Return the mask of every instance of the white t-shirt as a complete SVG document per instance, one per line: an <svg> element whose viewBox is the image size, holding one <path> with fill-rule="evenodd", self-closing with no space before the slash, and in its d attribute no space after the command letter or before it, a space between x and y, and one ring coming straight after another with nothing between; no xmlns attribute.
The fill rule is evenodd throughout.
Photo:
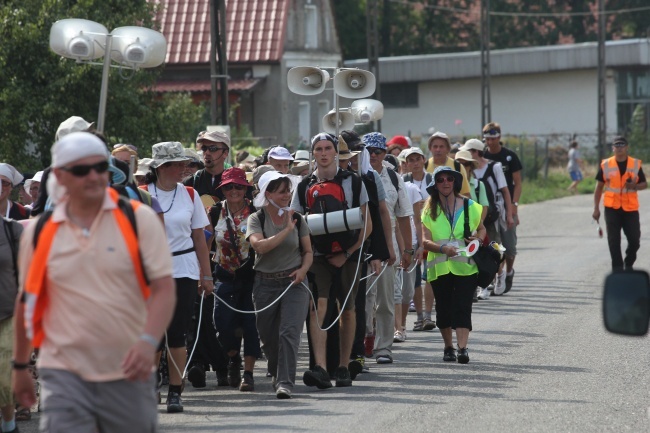
<svg viewBox="0 0 650 433"><path fill-rule="evenodd" d="M192 200L184 184L178 183L174 191L164 191L157 188L152 184L148 184L148 192L159 201L164 214L165 229L171 253L191 249L194 245L191 235L193 229L203 228L209 225L208 218L198 193L194 190L194 200ZM173 278L183 278L200 279L200 269L196 252L173 256Z"/></svg>
<svg viewBox="0 0 650 433"><path fill-rule="evenodd" d="M423 197L422 196L419 188L414 183L408 182L404 182L406 189L406 191L413 206L417 203L423 201ZM412 241L412 245L417 245L416 226L415 228L414 219L412 215L410 218L411 225ZM406 248L410 248L407 245Z"/></svg>
<svg viewBox="0 0 650 433"><path fill-rule="evenodd" d="M396 224L396 217L413 216L413 207L406 191L407 191L404 181L400 175L396 175L398 182L399 189L397 192L388 173L389 168L382 167L382 171L379 174L386 193L386 203L391 219L391 227L394 228Z"/></svg>

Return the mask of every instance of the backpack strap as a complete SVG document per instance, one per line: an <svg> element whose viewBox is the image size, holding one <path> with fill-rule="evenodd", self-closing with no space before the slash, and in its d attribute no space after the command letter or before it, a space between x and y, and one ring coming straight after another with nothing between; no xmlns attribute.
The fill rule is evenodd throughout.
<svg viewBox="0 0 650 433"><path fill-rule="evenodd" d="M36 222L33 238L33 248L36 249L38 243L38 239L43 228L48 221L51 217L53 213L53 209L49 209L41 214L40 218Z"/></svg>
<svg viewBox="0 0 650 433"><path fill-rule="evenodd" d="M408 173L403 176L404 183L405 182L413 182L413 176L411 172Z"/></svg>
<svg viewBox="0 0 650 433"><path fill-rule="evenodd" d="M124 198L121 195L118 199L117 204L118 208L122 211L129 221L133 230L137 239L138 236L138 231L134 208L130 200ZM142 255L139 246L138 249L138 253L140 264L141 271L145 281L146 285L149 286L150 282L144 266Z"/></svg>
<svg viewBox="0 0 650 433"><path fill-rule="evenodd" d="M471 235L470 227L469 222L469 199L465 198L463 198L464 206L464 238L468 239Z"/></svg>
<svg viewBox="0 0 650 433"><path fill-rule="evenodd" d="M192 203L194 203L195 196L194 191L195 191L193 187L189 186L185 186L186 189L191 199Z"/></svg>
<svg viewBox="0 0 650 433"><path fill-rule="evenodd" d="M460 163L459 161L454 159L454 165L455 171L461 172L460 167Z"/></svg>
<svg viewBox="0 0 650 433"><path fill-rule="evenodd" d="M3 225L5 232L5 234L9 242L11 252L13 269L14 269L14 274L16 285L20 284L18 278L17 255L17 251L16 238L13 225L16 224L14 220L3 217Z"/></svg>
<svg viewBox="0 0 650 433"><path fill-rule="evenodd" d="M208 214L212 227L216 226L220 218L223 207L223 202L219 201L221 202L217 202L214 206L210 207Z"/></svg>
<svg viewBox="0 0 650 433"><path fill-rule="evenodd" d="M427 186L431 183L433 179L433 175L430 173L426 172L425 175L426 182Z"/></svg>
<svg viewBox="0 0 650 433"><path fill-rule="evenodd" d="M317 177L313 174L310 176L308 176L302 179L298 185L297 190L299 202L304 211L305 215L309 213L309 208L307 205L307 191L310 186L317 181Z"/></svg>
<svg viewBox="0 0 650 433"><path fill-rule="evenodd" d="M387 167L384 167L384 169L388 170L389 177L397 193L399 190L399 182L397 177L397 173L394 170Z"/></svg>

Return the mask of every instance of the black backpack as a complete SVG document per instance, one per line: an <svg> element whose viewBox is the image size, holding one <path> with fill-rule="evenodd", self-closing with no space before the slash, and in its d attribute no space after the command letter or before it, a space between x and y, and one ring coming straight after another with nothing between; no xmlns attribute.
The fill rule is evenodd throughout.
<svg viewBox="0 0 650 433"><path fill-rule="evenodd" d="M300 204L307 214L324 214L359 207L359 199L361 192L362 181L359 176L346 170L339 170L333 180L321 181L314 174L303 179L298 186L298 196ZM331 254L345 251L357 242L360 230L350 230L336 233L328 233L321 235L311 236L312 242L317 252L324 254ZM351 177L353 201L351 207L347 202L342 185L343 180Z"/></svg>
<svg viewBox="0 0 650 433"><path fill-rule="evenodd" d="M487 180L490 176L493 180L495 185L497 184L493 169L494 163L489 161L484 175L480 178L475 191L478 200L481 181L485 188L486 194L488 201L488 209L483 223L491 224L499 219L499 212L496 203L496 198L495 193Z"/></svg>

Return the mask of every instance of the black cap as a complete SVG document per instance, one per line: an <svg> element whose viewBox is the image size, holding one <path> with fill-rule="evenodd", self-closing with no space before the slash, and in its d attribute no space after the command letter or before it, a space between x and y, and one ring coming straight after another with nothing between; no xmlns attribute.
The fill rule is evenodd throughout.
<svg viewBox="0 0 650 433"><path fill-rule="evenodd" d="M360 150L363 146L361 138L355 131L351 130L345 130L340 133L341 138L345 141L348 146L349 150L354 151Z"/></svg>
<svg viewBox="0 0 650 433"><path fill-rule="evenodd" d="M623 144L624 145L628 145L628 143L627 139L623 136L615 136L613 140L613 145L619 145Z"/></svg>

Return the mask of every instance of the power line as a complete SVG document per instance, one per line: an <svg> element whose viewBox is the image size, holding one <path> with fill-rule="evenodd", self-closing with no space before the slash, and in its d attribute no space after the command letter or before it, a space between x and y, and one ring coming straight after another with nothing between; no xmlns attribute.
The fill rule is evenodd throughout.
<svg viewBox="0 0 650 433"><path fill-rule="evenodd" d="M520 17L551 18L558 18L576 16L592 16L596 17L602 14L598 11L590 12L561 12L551 13L541 12L537 13L533 12L506 12L490 11L488 15L493 16ZM420 2L404 0L388 0L392 3L400 4L410 6L417 6L440 11L478 15L480 15L480 10L476 11L468 9L457 8L440 6L424 4ZM645 7L629 8L614 10L607 10L601 13L604 15L618 15L622 14L646 11L650 11L650 6Z"/></svg>

